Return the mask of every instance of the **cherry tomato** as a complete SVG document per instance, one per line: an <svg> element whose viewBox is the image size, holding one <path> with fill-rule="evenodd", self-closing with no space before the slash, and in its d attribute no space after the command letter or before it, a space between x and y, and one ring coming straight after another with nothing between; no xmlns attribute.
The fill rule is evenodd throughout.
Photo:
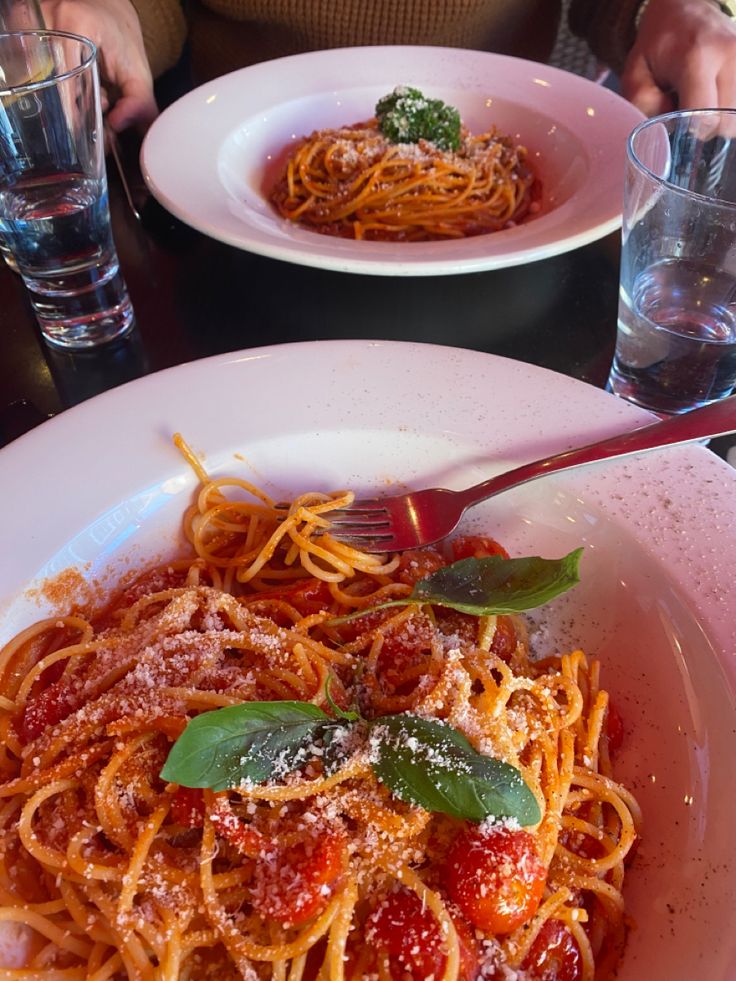
<svg viewBox="0 0 736 981"><path fill-rule="evenodd" d="M398 693L407 694L415 688L419 679L425 675L433 630L429 620L424 617L413 617L406 629L400 628L384 635L382 646L377 660L376 671L378 677Z"/></svg>
<svg viewBox="0 0 736 981"><path fill-rule="evenodd" d="M446 881L449 894L464 916L475 926L486 932L498 935L507 934L529 920L536 910L541 899L546 879L545 868L538 856L533 836L525 831L496 825L486 832L476 827L460 833L451 846L447 856Z"/></svg>
<svg viewBox="0 0 736 981"><path fill-rule="evenodd" d="M433 610L433 614L441 631L445 636L458 639L457 646L469 645L474 646L477 640L479 620L477 616L460 612L449 608L437 606Z"/></svg>
<svg viewBox="0 0 736 981"><path fill-rule="evenodd" d="M22 742L26 744L36 739L45 731L67 718L78 707L79 697L66 681L58 680L29 699L22 714L16 723L16 727Z"/></svg>
<svg viewBox="0 0 736 981"><path fill-rule="evenodd" d="M205 808L202 790L184 787L179 787L173 796L170 813L173 822L187 828L202 828L204 821Z"/></svg>
<svg viewBox="0 0 736 981"><path fill-rule="evenodd" d="M476 981L480 970L478 945L473 928L458 912L454 911L450 914L458 937L460 957L460 969L458 981Z"/></svg>
<svg viewBox="0 0 736 981"><path fill-rule="evenodd" d="M582 958L576 942L570 930L559 920L549 919L543 925L522 964L522 968L533 981L578 981L582 976Z"/></svg>
<svg viewBox="0 0 736 981"><path fill-rule="evenodd" d="M492 538L485 536L463 536L454 540L451 545L454 562L468 557L481 558L498 555L504 558L510 558L505 548Z"/></svg>
<svg viewBox="0 0 736 981"><path fill-rule="evenodd" d="M276 843L257 858L251 897L253 908L264 918L274 919L284 925L299 926L321 913L329 902L346 868L347 850L344 836L335 830L323 832L319 837L308 837L294 845L281 849Z"/></svg>
<svg viewBox="0 0 736 981"><path fill-rule="evenodd" d="M423 906L418 896L412 891L402 887L384 897L369 917L366 926L366 939L370 945L375 945L379 953L390 958L391 966L391 977L396 979L409 978L413 981L422 981L430 976L441 977L446 959L438 922L430 910Z"/></svg>
<svg viewBox="0 0 736 981"><path fill-rule="evenodd" d="M611 701L609 696L605 722L605 731L608 741L609 754L613 755L619 750L623 742L624 736L624 728L623 719L615 704Z"/></svg>
<svg viewBox="0 0 736 981"><path fill-rule="evenodd" d="M269 840L249 823L241 820L233 810L227 795L221 793L213 796L210 818L217 834L227 840L242 854L249 858L254 859L267 852L271 846Z"/></svg>
<svg viewBox="0 0 736 981"><path fill-rule="evenodd" d="M439 924L433 913L423 905L416 893L402 886L386 895L367 919L365 936L368 943L376 948L378 953L389 958L390 977L396 981L426 981L428 977L440 978L445 970L446 955ZM479 967L477 944L470 928L459 916L452 916L460 947L460 964L459 981L475 981Z"/></svg>
<svg viewBox="0 0 736 981"><path fill-rule="evenodd" d="M418 550L412 550L406 551L401 554L399 566L396 572L396 578L402 583L413 586L418 581L430 575L447 564L442 555L435 549L429 547Z"/></svg>

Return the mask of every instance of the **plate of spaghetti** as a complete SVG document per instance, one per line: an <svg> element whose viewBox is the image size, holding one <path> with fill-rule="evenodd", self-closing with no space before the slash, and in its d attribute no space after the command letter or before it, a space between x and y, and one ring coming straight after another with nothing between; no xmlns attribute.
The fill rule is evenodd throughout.
<svg viewBox="0 0 736 981"><path fill-rule="evenodd" d="M9 528L6 548L15 560L0 567L0 726L3 732L0 783L0 969L16 978L430 979L518 978L533 981L590 981L604 977L730 978L736 966L730 833L718 816L735 801L730 768L736 683L728 571L736 554L733 471L701 446L676 448L518 489L482 507L442 546L399 555L367 555L330 535L330 514L361 494L407 484L458 487L538 455L648 422L649 415L595 389L537 368L467 351L398 343L317 342L239 352L150 375L75 407L0 451L0 471L8 513L34 516ZM448 393L440 429L428 427L424 405ZM194 388L229 411L205 417L190 397Z"/></svg>
<svg viewBox="0 0 736 981"><path fill-rule="evenodd" d="M526 159L526 149L492 129L476 136L463 128L457 110L410 87L398 87L376 104L376 117L361 124L312 133L288 154L287 162L268 196L281 217L323 234L362 241L421 242L461 239L508 229L534 217L541 209L542 186Z"/></svg>
<svg viewBox="0 0 736 981"><path fill-rule="evenodd" d="M619 227L621 214L621 179L627 134L642 118L636 109L612 92L570 73L524 60L487 53L432 47L367 47L312 52L251 66L208 83L183 97L162 114L145 137L141 159L149 189L175 215L206 234L243 249L279 259L342 271L382 275L436 275L477 271L533 261L583 245ZM458 128L456 139L432 128L446 125L449 112Z"/></svg>

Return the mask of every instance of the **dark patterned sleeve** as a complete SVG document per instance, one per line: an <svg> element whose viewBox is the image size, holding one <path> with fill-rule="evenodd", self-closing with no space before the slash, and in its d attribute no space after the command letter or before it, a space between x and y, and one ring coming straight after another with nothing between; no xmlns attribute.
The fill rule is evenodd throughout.
<svg viewBox="0 0 736 981"><path fill-rule="evenodd" d="M569 25L572 32L586 40L597 57L616 72L620 72L630 49L633 45L636 34L636 14L643 0L572 0L569 13Z"/></svg>

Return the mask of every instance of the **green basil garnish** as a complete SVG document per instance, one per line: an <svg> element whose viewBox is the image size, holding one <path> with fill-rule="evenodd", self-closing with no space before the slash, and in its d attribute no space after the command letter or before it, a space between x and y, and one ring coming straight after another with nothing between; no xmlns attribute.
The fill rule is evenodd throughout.
<svg viewBox="0 0 736 981"><path fill-rule="evenodd" d="M490 815L500 818L515 818L523 825L536 824L541 818L538 803L518 771L506 762L478 753L462 733L438 721L408 714L379 718L373 723L371 735L377 741L378 758L373 768L378 778L401 800L418 805L430 811L444 813L459 819L467 819L480 822Z"/></svg>
<svg viewBox="0 0 736 981"><path fill-rule="evenodd" d="M516 818L521 824L534 824L540 819L538 804L516 769L508 764L476 752L462 733L440 722L408 714L379 718L369 723L348 721L343 726L309 703L278 701L246 703L206 712L194 718L172 748L160 777L183 786L224 790L248 784L261 784L273 777L281 779L313 757L317 741L327 774L335 771L346 759L338 733L349 733L356 724L363 727L371 749L374 773L398 798L432 811L445 813L458 818L480 821L489 816Z"/></svg>
<svg viewBox="0 0 736 981"><path fill-rule="evenodd" d="M357 711L340 709L329 692L329 676L325 685L325 698L336 719L312 704L292 701L252 702L206 712L192 719L172 748L160 777L183 786L224 790L281 778L302 766L314 755L322 755L326 773L334 772L344 761L344 737L362 726L371 745L374 772L396 797L429 810L479 822L490 816L515 819L525 826L540 821L539 805L518 771L503 761L478 753L460 732L439 721L409 714L389 716L366 722ZM478 616L515 613L535 608L565 592L578 582L582 547L557 560L529 557L508 559L498 556L462 559L417 582L409 596L329 621L337 624L374 610L413 603L436 604Z"/></svg>
<svg viewBox="0 0 736 981"><path fill-rule="evenodd" d="M439 570L415 584L410 598L412 602L428 603L447 606L456 610L476 615L495 615L519 613L544 605L579 582L579 563L584 549L579 548L560 559L552 560L536 556L515 558L496 556L463 559Z"/></svg>
<svg viewBox="0 0 736 981"><path fill-rule="evenodd" d="M375 108L379 128L388 141L396 144L405 143L417 143L421 140L431 141L439 148L445 150L458 150L461 142L461 123L459 111L438 99L427 98L419 89L405 86L397 86L393 92L379 100Z"/></svg>
<svg viewBox="0 0 736 981"><path fill-rule="evenodd" d="M278 775L283 776L310 757L304 754L318 736L320 727L332 720L314 704L294 701L269 701L265 702L248 702L202 713L191 720L172 748L161 773L161 778L187 787L211 789L217 791L234 788L246 783L258 784L267 781L278 770Z"/></svg>
<svg viewBox="0 0 736 981"><path fill-rule="evenodd" d="M543 605L567 591L580 581L579 564L584 548L578 548L559 559L545 559L537 556L513 558L498 556L463 559L442 568L417 582L408 596L371 607L328 621L333 626L384 608L413 604L435 604L478 616L520 613Z"/></svg>

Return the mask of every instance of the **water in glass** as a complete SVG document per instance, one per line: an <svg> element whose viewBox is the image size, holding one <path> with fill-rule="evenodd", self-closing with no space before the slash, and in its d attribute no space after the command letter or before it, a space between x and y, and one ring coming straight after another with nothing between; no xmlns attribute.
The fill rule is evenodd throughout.
<svg viewBox="0 0 736 981"><path fill-rule="evenodd" d="M126 333L133 323L133 310L119 267L111 234L106 182L71 173L23 180L0 193L0 234L4 234L15 258L47 340L62 347L87 343L91 346L103 339L108 340Z"/></svg>
<svg viewBox="0 0 736 981"><path fill-rule="evenodd" d="M611 391L644 407L660 412L678 413L717 400L731 393L736 385L736 278L699 259L668 258L651 264L636 276L630 295L622 286L620 298L617 345L609 385Z"/></svg>

